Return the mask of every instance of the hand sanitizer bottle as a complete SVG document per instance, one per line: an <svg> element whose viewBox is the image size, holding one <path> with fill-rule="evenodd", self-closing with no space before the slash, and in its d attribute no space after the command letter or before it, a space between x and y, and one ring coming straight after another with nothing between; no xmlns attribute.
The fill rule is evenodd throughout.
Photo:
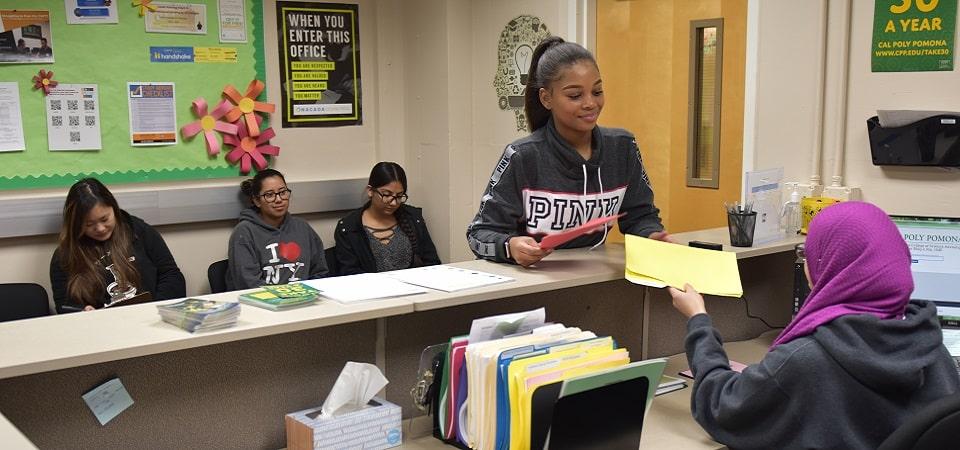
<svg viewBox="0 0 960 450"><path fill-rule="evenodd" d="M798 190L794 190L790 196L790 200L784 204L781 217L781 221L787 237L795 236L800 230L802 221L800 200L801 202L801 196Z"/></svg>

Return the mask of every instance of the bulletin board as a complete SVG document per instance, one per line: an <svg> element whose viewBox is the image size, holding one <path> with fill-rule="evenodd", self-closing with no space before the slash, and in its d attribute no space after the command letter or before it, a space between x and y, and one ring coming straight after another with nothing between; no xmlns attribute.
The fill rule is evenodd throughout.
<svg viewBox="0 0 960 450"><path fill-rule="evenodd" d="M206 35L146 33L144 19L130 0L112 0L117 6L119 24L67 24L64 0L0 0L0 9L49 10L55 63L46 64L0 64L0 82L18 82L26 151L0 153L0 190L12 190L68 186L81 177L93 176L108 184L219 178L239 176L239 167L228 163L224 158L231 148L223 144L218 155L208 156L203 133L187 139L179 132L179 128L198 119L191 106L195 99L203 97L211 110L221 101L223 88L230 83L242 94L253 79L265 81L265 57L263 49L262 0L244 0L247 35L247 43L220 43L218 0L181 0L174 3L206 4ZM32 78L42 69L54 72L54 79L62 84L98 84L102 149L94 151L49 151L43 91L34 90ZM175 82L177 144L151 147L134 147L130 143L127 91L127 82ZM237 62L211 63L151 62L150 46L177 47L226 47L237 49ZM266 101L265 90L257 100ZM267 117L261 128L270 125Z"/></svg>

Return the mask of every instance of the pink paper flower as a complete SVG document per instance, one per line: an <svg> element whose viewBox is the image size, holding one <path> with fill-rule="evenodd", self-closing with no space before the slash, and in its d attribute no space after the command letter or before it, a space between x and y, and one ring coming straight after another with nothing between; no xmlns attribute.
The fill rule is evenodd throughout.
<svg viewBox="0 0 960 450"><path fill-rule="evenodd" d="M246 127L238 125L238 132L235 136L225 134L223 138L225 143L234 147L226 156L226 160L232 164L240 163L240 172L247 175L251 169L251 164L255 165L258 171L264 169L269 165L263 155L279 156L280 147L269 145L267 141L276 135L271 127L258 133L258 136L251 136ZM254 117L255 128L259 131L259 126L262 120L259 116Z"/></svg>
<svg viewBox="0 0 960 450"><path fill-rule="evenodd" d="M257 137L260 132L256 112L269 113L273 113L275 109L274 104L255 101L257 97L263 90L264 86L263 82L255 79L248 86L246 94L242 95L231 85L227 85L222 92L236 106L227 113L226 120L230 122L235 122L243 116L246 126L248 134L252 137Z"/></svg>
<svg viewBox="0 0 960 450"><path fill-rule="evenodd" d="M46 71L41 69L38 74L32 78L34 84L33 89L42 89L45 95L49 95L51 89L57 86L58 82L52 79L54 73L51 71Z"/></svg>
<svg viewBox="0 0 960 450"><path fill-rule="evenodd" d="M151 11L157 11L157 6L151 4L152 0L132 0L132 6L139 6L139 16L143 17L147 9Z"/></svg>
<svg viewBox="0 0 960 450"><path fill-rule="evenodd" d="M208 155L213 156L218 154L220 150L220 144L213 130L226 134L234 135L238 133L238 126L234 124L217 120L224 116L232 106L228 101L224 100L219 103L212 113L208 113L207 102L202 98L197 98L193 103L192 109L199 120L186 125L181 128L181 132L185 138L193 137L202 131L204 133Z"/></svg>

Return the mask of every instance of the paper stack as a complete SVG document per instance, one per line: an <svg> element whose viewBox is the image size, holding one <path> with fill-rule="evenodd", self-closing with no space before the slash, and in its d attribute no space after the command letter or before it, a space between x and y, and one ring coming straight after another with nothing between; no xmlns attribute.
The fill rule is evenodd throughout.
<svg viewBox="0 0 960 450"><path fill-rule="evenodd" d="M319 298L320 291L314 288L301 283L293 283L284 285L272 285L262 286L263 289L239 295L239 301L243 303L275 311L279 311L312 304Z"/></svg>
<svg viewBox="0 0 960 450"><path fill-rule="evenodd" d="M163 320L191 332L204 331L231 327L235 325L240 313L240 304L232 302L225 302L192 298L188 298L179 302L167 305L158 305L157 307Z"/></svg>

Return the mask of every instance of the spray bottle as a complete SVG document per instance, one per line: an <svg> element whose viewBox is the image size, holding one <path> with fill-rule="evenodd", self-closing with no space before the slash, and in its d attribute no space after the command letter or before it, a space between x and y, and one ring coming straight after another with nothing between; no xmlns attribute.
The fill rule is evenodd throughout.
<svg viewBox="0 0 960 450"><path fill-rule="evenodd" d="M801 209L801 195L798 189L794 189L790 196L790 199L783 206L781 216L781 223L787 237L791 237L796 235L800 231L802 222Z"/></svg>

